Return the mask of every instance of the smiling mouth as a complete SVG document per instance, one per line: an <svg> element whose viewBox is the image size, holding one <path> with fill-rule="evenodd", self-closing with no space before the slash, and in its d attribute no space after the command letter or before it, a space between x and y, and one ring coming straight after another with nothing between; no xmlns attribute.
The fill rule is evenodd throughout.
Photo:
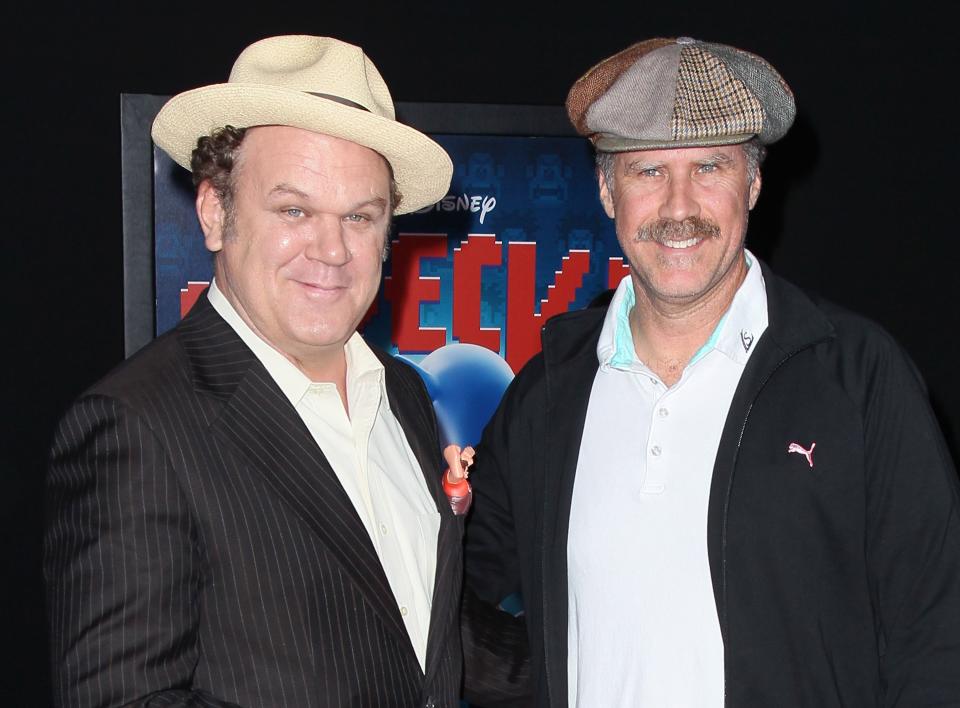
<svg viewBox="0 0 960 708"><path fill-rule="evenodd" d="M346 286L341 284L335 284L313 283L302 281L297 281L300 286L304 288L307 292L332 294L346 289Z"/></svg>
<svg viewBox="0 0 960 708"><path fill-rule="evenodd" d="M659 244L665 247L677 250L687 249L699 244L703 239L700 237L695 237L680 241L658 241Z"/></svg>

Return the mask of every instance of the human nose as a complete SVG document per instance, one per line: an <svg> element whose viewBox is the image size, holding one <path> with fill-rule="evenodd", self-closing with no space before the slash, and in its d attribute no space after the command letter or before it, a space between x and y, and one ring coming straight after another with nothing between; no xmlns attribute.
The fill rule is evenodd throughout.
<svg viewBox="0 0 960 708"><path fill-rule="evenodd" d="M352 255L346 242L343 226L338 218L330 217L318 221L315 228L311 230L305 250L306 257L329 265L338 266L344 265L351 260Z"/></svg>
<svg viewBox="0 0 960 708"><path fill-rule="evenodd" d="M681 177L672 177L666 187L667 193L659 211L660 217L670 219L678 222L690 217L699 215L700 207L693 193L693 185L689 179Z"/></svg>

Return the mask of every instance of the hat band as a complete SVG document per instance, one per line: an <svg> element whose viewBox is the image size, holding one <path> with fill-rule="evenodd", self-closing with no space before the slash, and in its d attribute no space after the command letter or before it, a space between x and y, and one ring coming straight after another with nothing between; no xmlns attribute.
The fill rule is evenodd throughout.
<svg viewBox="0 0 960 708"><path fill-rule="evenodd" d="M365 111L370 113L369 109L362 105L345 98L330 94L315 92L308 92L307 93L314 96L333 101L340 104Z"/></svg>

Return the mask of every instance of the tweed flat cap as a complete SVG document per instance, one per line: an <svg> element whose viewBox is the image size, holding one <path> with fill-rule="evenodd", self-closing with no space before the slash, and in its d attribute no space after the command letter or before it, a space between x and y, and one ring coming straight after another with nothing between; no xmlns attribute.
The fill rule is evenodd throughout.
<svg viewBox="0 0 960 708"><path fill-rule="evenodd" d="M781 138L792 124L796 110L792 91L777 71L761 57L730 46L681 37L651 39L637 43L594 66L575 83L568 94L566 108L571 121L578 132L589 138L599 152L620 152L636 150L735 144L758 136L761 143L769 144Z"/></svg>

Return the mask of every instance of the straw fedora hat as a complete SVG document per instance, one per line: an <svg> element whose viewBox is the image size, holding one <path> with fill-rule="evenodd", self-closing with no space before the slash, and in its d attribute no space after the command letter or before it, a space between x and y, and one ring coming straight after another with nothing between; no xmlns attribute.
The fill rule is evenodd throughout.
<svg viewBox="0 0 960 708"><path fill-rule="evenodd" d="M453 162L443 148L421 132L396 121L392 99L383 78L362 49L333 38L297 35L266 38L248 46L237 59L227 82L190 90L172 97L159 111L152 126L153 141L180 165L190 170L191 155L200 137L226 125L241 128L268 125L291 126L322 133L364 145L383 155L390 164L403 199L396 214L408 213L439 201L449 188Z"/></svg>

